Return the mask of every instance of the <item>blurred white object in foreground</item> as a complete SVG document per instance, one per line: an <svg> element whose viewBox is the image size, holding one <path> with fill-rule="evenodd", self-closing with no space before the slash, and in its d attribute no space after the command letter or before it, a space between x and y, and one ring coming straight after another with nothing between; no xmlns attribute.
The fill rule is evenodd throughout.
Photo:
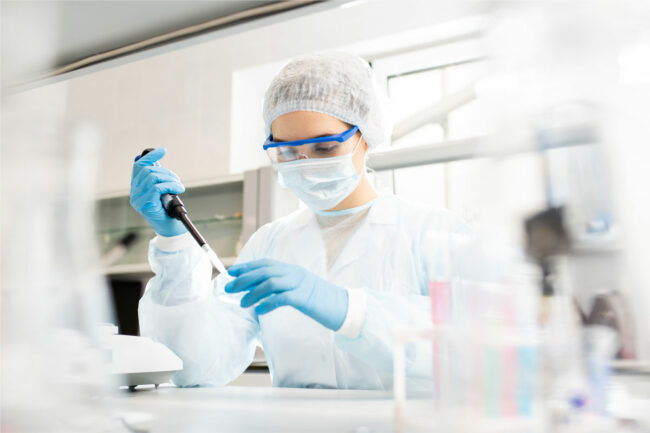
<svg viewBox="0 0 650 433"><path fill-rule="evenodd" d="M85 123L66 123L55 116L44 115L38 108L38 92L19 94L3 99L2 132L2 192L4 207L2 226L2 378L2 431L122 431L122 426L109 416L103 401L108 389L105 365L96 335L97 323L110 321L109 306L105 285L98 271L93 228L94 182L100 136L94 128Z"/></svg>
<svg viewBox="0 0 650 433"><path fill-rule="evenodd" d="M110 354L110 359L107 370L109 374L113 375L116 383L133 388L138 385L153 384L157 387L162 383L168 383L175 372L183 369L183 361L164 345L145 337L126 335L117 335L117 327L110 325L103 327L109 335L102 336L102 344Z"/></svg>

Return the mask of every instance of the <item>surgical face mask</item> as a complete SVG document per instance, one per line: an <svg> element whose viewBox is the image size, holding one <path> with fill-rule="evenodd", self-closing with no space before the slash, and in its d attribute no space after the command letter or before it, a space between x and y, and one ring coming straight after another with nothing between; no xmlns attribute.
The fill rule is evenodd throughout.
<svg viewBox="0 0 650 433"><path fill-rule="evenodd" d="M360 182L361 176L356 173L352 158L361 139L361 137L352 151L345 155L327 158L306 159L276 164L278 172L278 181L280 185L290 190L309 207L314 210L325 210L330 209L338 204L354 191Z"/></svg>

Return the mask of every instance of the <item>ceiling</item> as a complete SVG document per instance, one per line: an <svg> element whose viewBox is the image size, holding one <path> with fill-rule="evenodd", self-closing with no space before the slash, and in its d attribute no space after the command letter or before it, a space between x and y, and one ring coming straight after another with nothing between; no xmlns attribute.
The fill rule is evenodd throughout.
<svg viewBox="0 0 650 433"><path fill-rule="evenodd" d="M53 0L43 1L1 0L0 7L2 38L2 84L23 81L43 75L57 68L87 57L132 43L245 10L278 1L228 0L198 0L190 1L168 0L163 1L153 0L127 1Z"/></svg>

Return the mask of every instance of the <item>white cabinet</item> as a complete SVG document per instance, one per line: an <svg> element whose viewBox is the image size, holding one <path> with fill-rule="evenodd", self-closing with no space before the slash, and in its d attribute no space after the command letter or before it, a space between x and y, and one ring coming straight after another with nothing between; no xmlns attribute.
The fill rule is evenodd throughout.
<svg viewBox="0 0 650 433"><path fill-rule="evenodd" d="M227 263L232 263L242 241L243 177L237 179L227 178L219 182L204 186L188 188L182 197L192 221L218 255L224 258ZM144 218L137 213L130 205L128 195L98 200L96 216L97 238L100 251L105 252L127 233L134 232L138 237L123 257L110 265L106 272L111 275L145 275L150 274L147 256L149 241L156 235Z"/></svg>
<svg viewBox="0 0 650 433"><path fill-rule="evenodd" d="M298 208L298 201L290 192L279 187L276 181L274 172L269 166L247 172L242 176L228 176L208 184L188 188L182 197L192 221L210 245L223 260L226 267L233 263L241 247L260 226L287 214ZM151 274L147 257L149 241L156 235L145 220L130 206L128 194L98 199L96 215L97 241L101 252L105 252L127 233L134 232L138 237L124 256L105 270L109 275L122 278L145 277Z"/></svg>

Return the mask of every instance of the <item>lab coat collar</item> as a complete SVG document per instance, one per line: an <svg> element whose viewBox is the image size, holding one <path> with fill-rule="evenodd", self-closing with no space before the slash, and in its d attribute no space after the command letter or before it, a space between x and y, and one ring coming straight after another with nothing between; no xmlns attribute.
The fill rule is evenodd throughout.
<svg viewBox="0 0 650 433"><path fill-rule="evenodd" d="M383 195L378 198L371 208L366 219L358 228L348 241L344 248L329 272L333 275L339 274L343 268L360 259L371 255L381 250L381 246L374 231L374 227L378 225L393 225L397 224L398 220L397 198L393 195Z"/></svg>
<svg viewBox="0 0 650 433"><path fill-rule="evenodd" d="M349 240L331 269L327 272L325 268L325 256L322 257L322 263L314 264L313 269L321 269L320 273L324 276L328 273L335 276L345 267L363 257L373 255L376 251L380 251L382 247L379 242L373 229L378 225L386 225L397 224L399 219L398 198L391 194L379 196L368 212L367 216ZM315 213L309 209L301 209L289 216L288 226L297 232L302 232L300 239L293 239L292 242L298 242L301 246L322 244L322 239ZM284 245L291 251L302 251L298 245L294 246Z"/></svg>
<svg viewBox="0 0 650 433"><path fill-rule="evenodd" d="M368 216L368 222L371 224L397 224L398 220L398 206L397 202L398 198L392 194L383 194L378 196L378 197L373 205L370 209Z"/></svg>

